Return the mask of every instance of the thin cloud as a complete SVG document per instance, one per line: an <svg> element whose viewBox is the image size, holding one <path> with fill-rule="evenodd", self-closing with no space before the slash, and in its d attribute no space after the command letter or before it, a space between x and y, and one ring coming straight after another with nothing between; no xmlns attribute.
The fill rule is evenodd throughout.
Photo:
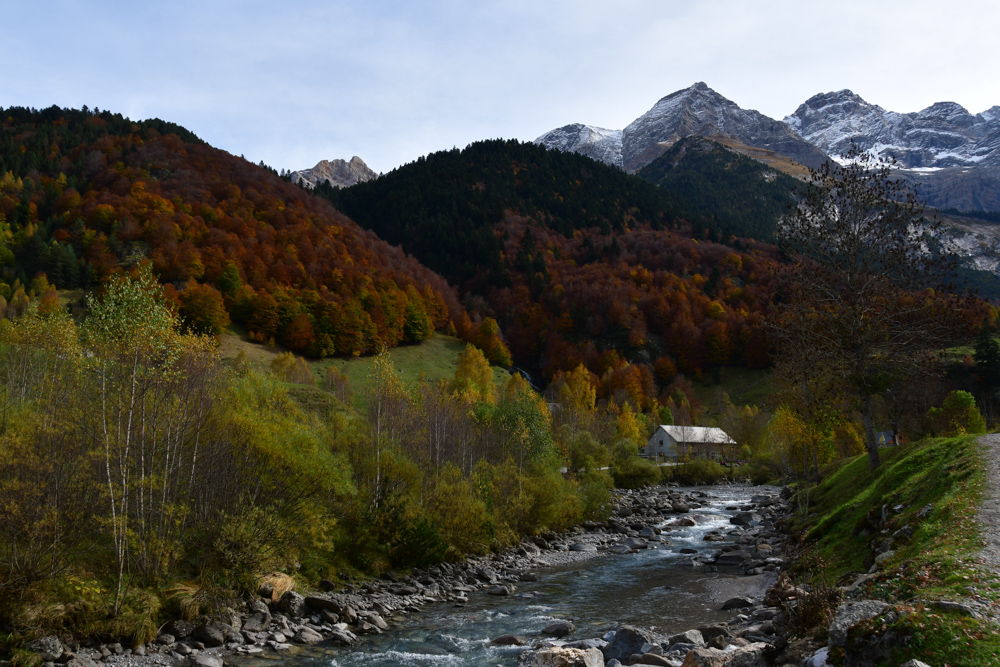
<svg viewBox="0 0 1000 667"><path fill-rule="evenodd" d="M916 111L936 101L952 100L976 112L1000 103L1000 83L994 75L993 35L1000 24L1000 6L987 2L748 2L744 0L587 2L235 2L34 2L7 8L0 32L0 106L98 106L139 118L158 116L184 125L216 146L278 168L303 168L325 158L360 156L381 172L427 153L497 136L529 139L571 121L621 129L664 95L701 80L741 105L780 119L815 93L850 88L869 101L897 111Z"/></svg>

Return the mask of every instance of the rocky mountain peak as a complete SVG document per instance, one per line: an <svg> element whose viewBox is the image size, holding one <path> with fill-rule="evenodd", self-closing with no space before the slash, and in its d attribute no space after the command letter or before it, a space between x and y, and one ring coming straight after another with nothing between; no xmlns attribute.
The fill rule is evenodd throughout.
<svg viewBox="0 0 1000 667"><path fill-rule="evenodd" d="M370 181L375 179L379 176L366 165L364 161L357 156L353 156L349 162L342 159L322 160L312 168L293 172L290 179L295 183L303 183L307 187L312 188L324 181L328 182L332 187L349 187L358 183Z"/></svg>
<svg viewBox="0 0 1000 667"><path fill-rule="evenodd" d="M578 123L574 123L556 129L546 133L535 139L533 143L543 145L551 149L556 149L567 152L574 152L585 155L599 161L622 168L622 130L612 130Z"/></svg>
<svg viewBox="0 0 1000 667"><path fill-rule="evenodd" d="M811 166L820 164L826 157L795 134L783 123L767 117L754 110L746 110L700 81L687 88L675 92L662 98L647 112L631 123L623 132L623 167L628 171L634 171L655 159L674 143L687 136L728 137L742 143L776 151Z"/></svg>

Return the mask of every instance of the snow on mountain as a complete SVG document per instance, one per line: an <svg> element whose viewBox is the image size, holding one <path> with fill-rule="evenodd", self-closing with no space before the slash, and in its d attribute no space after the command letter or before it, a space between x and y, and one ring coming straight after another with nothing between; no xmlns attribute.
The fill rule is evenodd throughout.
<svg viewBox="0 0 1000 667"><path fill-rule="evenodd" d="M349 162L342 159L329 160L322 160L317 165L310 169L299 170L292 173L291 178L293 183L304 183L307 187L312 188L324 181L328 182L334 187L349 187L357 183L370 181L375 179L379 176L368 167L361 158L354 156Z"/></svg>
<svg viewBox="0 0 1000 667"><path fill-rule="evenodd" d="M1000 108L996 107L974 116L960 105L953 102L939 102L918 112L902 113L887 110L867 102L851 91L845 90L815 95L784 119L790 128L819 149L835 157L843 156L854 141L863 149L878 155L894 156L901 168L925 171L983 164L1000 166Z"/></svg>
<svg viewBox="0 0 1000 667"><path fill-rule="evenodd" d="M574 151L633 172L652 161L677 141L689 135L731 138L741 143L777 152L809 166L817 166L827 157L801 138L785 124L752 110L745 110L700 82L690 87L673 93L661 99L647 112L620 131L604 129L582 124L567 125L542 135L535 142L554 149Z"/></svg>
<svg viewBox="0 0 1000 667"><path fill-rule="evenodd" d="M745 144L777 152L809 166L817 166L827 157L798 136L785 124L753 110L744 110L700 81L686 89L675 92L661 99L647 112L627 126L623 132L623 166L628 171L634 171L649 163L679 139L689 135L729 137Z"/></svg>
<svg viewBox="0 0 1000 667"><path fill-rule="evenodd" d="M543 145L551 149L556 149L566 152L574 152L585 155L599 161L622 168L622 130L611 130L577 123L564 126L546 133L535 139L533 143Z"/></svg>

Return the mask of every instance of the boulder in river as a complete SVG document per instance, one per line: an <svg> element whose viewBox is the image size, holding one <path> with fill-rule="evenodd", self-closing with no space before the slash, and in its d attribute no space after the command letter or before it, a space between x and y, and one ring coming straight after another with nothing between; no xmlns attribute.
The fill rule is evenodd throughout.
<svg viewBox="0 0 1000 667"><path fill-rule="evenodd" d="M704 644L704 639L701 633L697 630L691 630L670 636L667 642L668 646L676 644L691 644L700 646Z"/></svg>
<svg viewBox="0 0 1000 667"><path fill-rule="evenodd" d="M572 622L568 620L558 620L543 628L542 633L554 637L564 637L575 632L576 628Z"/></svg>
<svg viewBox="0 0 1000 667"><path fill-rule="evenodd" d="M315 644L323 641L322 635L318 632L306 626L304 626L297 632L293 638L295 642L303 644Z"/></svg>
<svg viewBox="0 0 1000 667"><path fill-rule="evenodd" d="M754 512L740 512L730 518L730 523L734 525L745 526L754 526L758 525L761 519L760 515Z"/></svg>
<svg viewBox="0 0 1000 667"><path fill-rule="evenodd" d="M649 644L656 644L656 638L646 630L627 625L616 631L613 638L603 650L605 661L616 659L624 663L628 663L632 655L641 653L643 647Z"/></svg>
<svg viewBox="0 0 1000 667"><path fill-rule="evenodd" d="M492 640L490 644L498 646L525 646L525 638L514 635L503 635Z"/></svg>
<svg viewBox="0 0 1000 667"><path fill-rule="evenodd" d="M734 597L726 600L721 609L724 611L735 609L745 608L753 606L753 602L750 598L744 597Z"/></svg>
<svg viewBox="0 0 1000 667"><path fill-rule="evenodd" d="M755 642L731 651L709 648L696 648L688 652L681 667L768 667L764 654L769 645L761 642Z"/></svg>
<svg viewBox="0 0 1000 667"><path fill-rule="evenodd" d="M293 591L286 591L281 597L277 604L279 608L293 617L303 617L306 613L306 605L305 598L301 595Z"/></svg>
<svg viewBox="0 0 1000 667"><path fill-rule="evenodd" d="M599 649L577 649L558 647L553 647L537 650L526 655L521 663L522 667L604 667L605 662Z"/></svg>

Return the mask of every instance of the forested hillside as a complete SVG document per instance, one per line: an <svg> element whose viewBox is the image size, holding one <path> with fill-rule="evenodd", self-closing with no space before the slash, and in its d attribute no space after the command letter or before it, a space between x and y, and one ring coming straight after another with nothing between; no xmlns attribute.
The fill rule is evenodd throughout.
<svg viewBox="0 0 1000 667"><path fill-rule="evenodd" d="M41 271L60 288L91 287L118 270L148 260L191 329L213 333L233 320L243 323L257 341L275 340L294 350L314 356L369 353L382 347L423 340L436 328L449 328L451 319L461 320L462 309L446 281L346 218L322 200L279 178L273 171L211 147L183 128L158 120L134 122L118 114L51 108L41 111L18 108L0 109L0 295L6 303L14 297L16 281L25 284Z"/></svg>
<svg viewBox="0 0 1000 667"><path fill-rule="evenodd" d="M679 141L660 157L638 171L637 175L683 198L714 226L728 233L770 242L774 240L776 222L801 193L804 184L797 179L703 137L692 135Z"/></svg>
<svg viewBox="0 0 1000 667"><path fill-rule="evenodd" d="M766 365L768 357L759 326L768 300L774 264L773 247L731 238L733 245L724 245L719 231L689 223L682 214L688 205L682 199L639 178L579 155L548 150L536 145L500 140L476 143L465 149L433 154L368 183L341 190L317 189L350 217L442 273L464 290L466 303L498 319L516 363L541 372L549 380L584 363L603 397L625 390L641 405L650 405L679 372L694 376L726 364Z"/></svg>

